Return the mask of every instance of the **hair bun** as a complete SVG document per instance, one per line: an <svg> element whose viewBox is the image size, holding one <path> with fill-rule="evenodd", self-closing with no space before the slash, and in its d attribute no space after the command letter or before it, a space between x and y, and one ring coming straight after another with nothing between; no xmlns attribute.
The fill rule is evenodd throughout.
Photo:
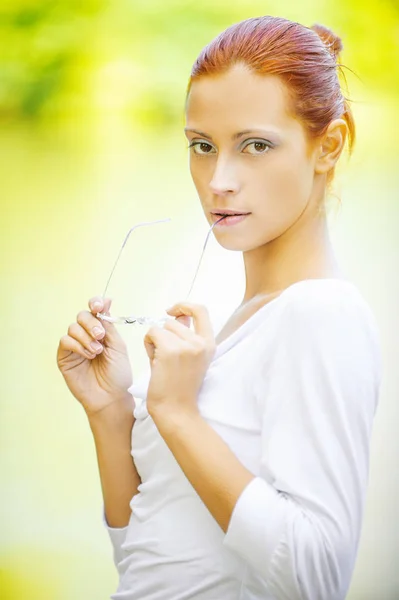
<svg viewBox="0 0 399 600"><path fill-rule="evenodd" d="M339 55L343 49L343 44L341 38L333 33L330 29L320 24L314 24L311 28L320 38L332 55L337 59Z"/></svg>

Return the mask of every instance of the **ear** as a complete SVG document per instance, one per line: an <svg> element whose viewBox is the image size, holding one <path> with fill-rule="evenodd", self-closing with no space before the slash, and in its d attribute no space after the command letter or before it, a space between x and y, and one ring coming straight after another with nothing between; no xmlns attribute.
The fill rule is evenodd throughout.
<svg viewBox="0 0 399 600"><path fill-rule="evenodd" d="M319 174L327 173L334 168L337 161L344 147L347 134L347 127L346 122L342 119L335 119L330 123L326 132L321 139L318 150L318 156L316 156L315 172Z"/></svg>

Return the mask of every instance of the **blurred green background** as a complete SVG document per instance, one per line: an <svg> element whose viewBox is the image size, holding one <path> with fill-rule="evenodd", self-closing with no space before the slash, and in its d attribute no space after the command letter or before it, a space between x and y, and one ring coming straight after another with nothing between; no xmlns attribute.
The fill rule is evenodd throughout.
<svg viewBox="0 0 399 600"><path fill-rule="evenodd" d="M343 62L356 73L346 72L359 134L352 160L343 160L335 182L330 224L341 263L372 306L381 330L385 375L372 443L369 491L358 559L349 600L393 600L399 598L399 544L398 393L397 340L399 336L398 219L399 6L397 0L304 0L299 3L288 0L217 0L211 1L145 0L2 0L0 7L0 43L1 297L1 484L0 597L5 600L104 600L115 590L117 581L106 532L102 526L102 504L94 447L83 411L69 394L55 365L57 342L92 295L101 293L125 233L136 222L172 216L171 223L134 232L110 290L119 311L157 312L186 295L207 229L187 168L187 150L182 131L185 89L192 64L203 45L234 21L263 14L283 16L309 25L319 21L341 34L344 44ZM211 240L191 298L207 304L216 328L242 298L243 274L239 255L221 250ZM123 329L136 375L148 365L142 344L143 330Z"/></svg>

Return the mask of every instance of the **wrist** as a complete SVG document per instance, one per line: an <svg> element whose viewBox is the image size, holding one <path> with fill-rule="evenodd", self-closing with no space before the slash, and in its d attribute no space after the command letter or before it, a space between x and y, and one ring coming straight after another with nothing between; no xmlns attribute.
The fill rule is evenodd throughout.
<svg viewBox="0 0 399 600"><path fill-rule="evenodd" d="M168 407L167 404L154 407L148 411L158 429L161 435L168 435L178 430L186 430L203 420L198 410L197 406L182 406L175 408L171 406Z"/></svg>
<svg viewBox="0 0 399 600"><path fill-rule="evenodd" d="M91 428L94 434L97 430L112 429L121 430L132 427L135 419L133 414L134 406L134 398L130 393L126 392L126 394L109 404L95 412L90 412L86 411L86 415L88 419Z"/></svg>

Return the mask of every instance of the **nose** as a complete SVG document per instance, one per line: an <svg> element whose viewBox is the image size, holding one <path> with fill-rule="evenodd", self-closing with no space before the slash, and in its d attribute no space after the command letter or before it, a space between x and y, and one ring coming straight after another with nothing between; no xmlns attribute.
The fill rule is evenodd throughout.
<svg viewBox="0 0 399 600"><path fill-rule="evenodd" d="M225 158L220 157L216 163L212 178L209 184L210 189L213 194L218 195L236 194L239 191L238 174L232 162Z"/></svg>

